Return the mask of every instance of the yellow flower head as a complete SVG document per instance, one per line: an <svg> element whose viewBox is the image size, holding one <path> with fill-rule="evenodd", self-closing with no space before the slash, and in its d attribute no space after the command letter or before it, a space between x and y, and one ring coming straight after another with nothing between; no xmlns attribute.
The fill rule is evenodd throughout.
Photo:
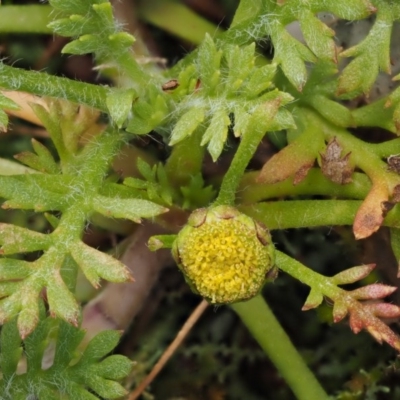
<svg viewBox="0 0 400 400"><path fill-rule="evenodd" d="M187 225L181 230L174 244L173 251L174 256L187 281L195 291L212 303L223 304L248 299L256 295L265 283L266 273L270 271L274 264L274 248L268 230L260 224L232 207L224 206L219 206L214 208L196 210L190 217Z"/></svg>

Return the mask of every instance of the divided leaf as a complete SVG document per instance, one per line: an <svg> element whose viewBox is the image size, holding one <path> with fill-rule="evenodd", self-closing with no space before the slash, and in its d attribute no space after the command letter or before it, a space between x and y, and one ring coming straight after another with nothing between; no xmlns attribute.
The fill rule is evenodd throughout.
<svg viewBox="0 0 400 400"><path fill-rule="evenodd" d="M151 218L166 212L169 210L148 200L136 199L126 199L110 198L98 195L93 198L92 203L93 210L107 217L129 219L135 222L140 222L142 218Z"/></svg>
<svg viewBox="0 0 400 400"><path fill-rule="evenodd" d="M112 257L106 254L96 250L86 245L82 242L76 242L71 248L71 255L82 270L88 280L95 288L99 287L101 278L113 282L124 282L133 280L129 271L123 263Z"/></svg>
<svg viewBox="0 0 400 400"><path fill-rule="evenodd" d="M1 330L0 343L0 366L3 374L0 380L0 393L6 393L13 399L31 398L59 399L61 395L65 400L86 399L94 400L99 398L110 399L116 399L126 395L126 391L117 381L127 376L131 370L132 364L130 360L123 356L117 355L107 356L115 347L118 343L120 334L114 331L106 331L101 333L93 338L84 353L79 347L85 332L62 321L55 321L49 318L45 319L41 311L41 319L36 329L23 343L19 337L15 319L5 324ZM58 337L53 365L43 368L42 364L46 349L50 342L50 338L58 329ZM18 363L23 355L28 360L26 373L17 373Z"/></svg>

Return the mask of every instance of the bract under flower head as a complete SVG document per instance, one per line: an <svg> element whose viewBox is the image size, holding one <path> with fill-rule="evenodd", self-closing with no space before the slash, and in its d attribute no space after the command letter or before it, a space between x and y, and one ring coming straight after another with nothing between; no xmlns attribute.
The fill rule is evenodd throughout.
<svg viewBox="0 0 400 400"><path fill-rule="evenodd" d="M265 281L266 275L274 265L274 249L269 232L266 228L249 217L232 207L224 206L218 206L213 208L196 210L189 218L188 224L180 232L173 246L173 254L186 279L193 289L212 303L221 304L234 302L248 299L256 295L262 287Z"/></svg>

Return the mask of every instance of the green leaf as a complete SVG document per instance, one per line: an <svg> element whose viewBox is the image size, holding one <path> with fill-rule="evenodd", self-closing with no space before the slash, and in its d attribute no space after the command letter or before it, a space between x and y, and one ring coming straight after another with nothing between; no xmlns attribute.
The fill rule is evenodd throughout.
<svg viewBox="0 0 400 400"><path fill-rule="evenodd" d="M135 40L134 36L133 36L127 32L117 32L108 36L108 41L109 39L110 44L114 45L121 50L128 48L135 42Z"/></svg>
<svg viewBox="0 0 400 400"><path fill-rule="evenodd" d="M179 119L174 128L172 132L170 141L169 145L172 146L177 143L181 141L192 134L197 127L202 123L205 117L205 112L204 108L200 107L193 107L188 111Z"/></svg>
<svg viewBox="0 0 400 400"><path fill-rule="evenodd" d="M19 110L20 108L21 107L12 100L2 93L0 93L0 108L3 108L13 110ZM7 93L6 91L5 93Z"/></svg>
<svg viewBox="0 0 400 400"><path fill-rule="evenodd" d="M127 199L109 198L99 195L93 198L93 202L92 205L94 210L108 217L121 218L129 219L135 222L140 222L141 218L151 218L168 211L168 209L147 200L135 199Z"/></svg>
<svg viewBox="0 0 400 400"><path fill-rule="evenodd" d="M241 0L237 9L236 10L233 20L231 24L231 28L249 19L251 19L262 11L263 4L263 0Z"/></svg>
<svg viewBox="0 0 400 400"><path fill-rule="evenodd" d="M52 240L49 235L44 234L10 224L0 223L0 242L2 245L0 252L2 254L11 254L29 252L40 250L44 250L48 248L52 242Z"/></svg>
<svg viewBox="0 0 400 400"><path fill-rule="evenodd" d="M210 92L211 93L216 87L218 85L220 73L219 69L222 55L222 51L218 50L217 49L210 35L207 33L199 49L198 54L198 69L201 76L201 83L202 87L206 93Z"/></svg>
<svg viewBox="0 0 400 400"><path fill-rule="evenodd" d="M27 277L32 271L32 267L30 262L25 261L11 258L7 258L3 257L5 258L0 258L0 281L8 280L23 279Z"/></svg>
<svg viewBox="0 0 400 400"><path fill-rule="evenodd" d="M129 374L131 367L131 362L125 357L118 355L103 358L114 349L119 340L120 334L114 331L105 331L94 337L90 342L87 348L82 355L81 343L85 332L62 321L58 321L44 316L44 308L41 304L41 320L30 336L23 341L23 347L17 329L15 319L5 324L1 330L0 341L0 366L2 373L0 380L0 388L2 394L7 393L7 399L24 400L32 397L49 400L57 400L61 398L67 400L96 400L101 396L105 399L112 399L119 398L127 393L124 389L116 380L121 379ZM58 331L57 342L53 364L44 370L42 366L50 338ZM16 374L17 368L22 355L26 358L26 372ZM94 390L99 396L92 394Z"/></svg>
<svg viewBox="0 0 400 400"><path fill-rule="evenodd" d="M8 115L2 110L0 110L0 131L6 131L6 130L8 123Z"/></svg>
<svg viewBox="0 0 400 400"><path fill-rule="evenodd" d="M5 109L16 110L20 109L20 106L15 103L15 102L7 97L1 93L0 94L0 131L5 131L7 127L8 123L8 115L2 110Z"/></svg>
<svg viewBox="0 0 400 400"><path fill-rule="evenodd" d="M18 332L17 325L17 320L18 319L14 318L5 324L4 324L1 330L0 343L0 367L5 381L10 381L17 370L18 362L21 356L23 350L21 344L21 339Z"/></svg>
<svg viewBox="0 0 400 400"><path fill-rule="evenodd" d="M132 103L136 92L132 89L116 89L108 93L106 100L107 106L111 117L119 129L121 128L126 120L132 108Z"/></svg>
<svg viewBox="0 0 400 400"><path fill-rule="evenodd" d="M271 30L271 34L275 49L275 52L273 61L280 65L284 73L290 82L294 85L297 90L301 91L307 80L307 71L305 66L305 62L315 62L316 58L309 49L289 34L283 26L276 23Z"/></svg>
<svg viewBox="0 0 400 400"><path fill-rule="evenodd" d="M32 109L36 115L41 121L46 129L49 133L54 144L61 159L62 160L68 157L68 155L63 139L62 131L59 119L56 120L51 114L50 112L45 109L42 105L38 104L31 104Z"/></svg>
<svg viewBox="0 0 400 400"><path fill-rule="evenodd" d="M43 144L38 141L34 139L32 139L32 145L34 150L38 156L44 169L44 171L50 174L56 174L60 173L60 169L49 150Z"/></svg>
<svg viewBox="0 0 400 400"><path fill-rule="evenodd" d="M94 52L100 47L99 36L92 34L87 34L81 36L77 39L70 42L62 49L62 54L68 54L81 55Z"/></svg>
<svg viewBox="0 0 400 400"><path fill-rule="evenodd" d="M333 38L336 33L319 19L315 17L311 11L303 11L299 20L302 32L307 44L316 56L322 60L325 60L333 62L337 62L336 47Z"/></svg>
<svg viewBox="0 0 400 400"><path fill-rule="evenodd" d="M39 291L31 285L25 284L22 292L23 296L21 300L21 310L18 316L18 330L20 335L22 339L26 338L35 328L39 320Z"/></svg>
<svg viewBox="0 0 400 400"><path fill-rule="evenodd" d="M108 354L116 347L120 340L121 334L120 332L113 330L105 330L96 335L94 338L92 338L82 355L81 360L81 364L91 364L98 361L104 357Z"/></svg>
<svg viewBox="0 0 400 400"><path fill-rule="evenodd" d="M104 377L102 378L117 380L121 379L129 374L132 368L132 362L124 356L115 354L110 356L103 360L93 368L99 376Z"/></svg>
<svg viewBox="0 0 400 400"><path fill-rule="evenodd" d="M217 160L221 153L225 144L227 138L228 128L231 122L229 117L224 110L217 110L212 117L211 122L204 134L201 143L201 145L208 143L208 149L212 158L214 162Z"/></svg>
<svg viewBox="0 0 400 400"><path fill-rule="evenodd" d="M99 287L100 281L102 279L113 282L124 282L132 280L131 274L124 264L114 258L91 247L90 247L79 241L74 244L71 248L71 254L73 258L80 267L88 280L95 288Z"/></svg>
<svg viewBox="0 0 400 400"><path fill-rule="evenodd" d="M102 1L104 2L99 2L99 4L93 4L93 7L92 7L94 11L97 15L102 24L102 26L111 26L115 23L114 22L111 3L108 1ZM133 42L129 43L132 44Z"/></svg>
<svg viewBox="0 0 400 400"><path fill-rule="evenodd" d="M69 37L75 37L95 32L101 28L100 19L88 18L83 15L78 15L74 14L69 16L69 18L63 18L55 20L48 24L48 27L54 31L57 35Z"/></svg>
<svg viewBox="0 0 400 400"><path fill-rule="evenodd" d="M244 47L234 46L228 46L223 55L227 58L229 69L228 75L224 83L225 83L227 90L227 94L232 94L236 92L242 85L244 81L252 70L254 66L254 59L255 43L251 43L250 45Z"/></svg>
<svg viewBox="0 0 400 400"><path fill-rule="evenodd" d="M302 308L302 311L306 311L317 307L323 302L323 294L318 290L314 288L312 288Z"/></svg>
<svg viewBox="0 0 400 400"><path fill-rule="evenodd" d="M93 3L99 1L93 0L67 0L69 1L61 0L49 0L50 5L55 9L66 13L75 14L81 14L83 15L89 12L91 8Z"/></svg>
<svg viewBox="0 0 400 400"><path fill-rule="evenodd" d="M47 298L49 305L51 315L56 316L77 327L80 313L80 308L74 296L63 281L59 270L54 270L51 274L49 274L46 280L47 286Z"/></svg>
<svg viewBox="0 0 400 400"><path fill-rule="evenodd" d="M367 95L375 80L379 70L378 62L375 58L371 58L369 54L365 54L352 60L349 64L343 71L339 78L338 82L337 95L344 99L351 99L363 93Z"/></svg>
<svg viewBox="0 0 400 400"><path fill-rule="evenodd" d="M245 84L244 84L242 89L244 94L253 98L259 95L264 91L272 86L272 80L275 75L276 71L276 64L269 64L258 68L253 69L253 70Z"/></svg>
<svg viewBox="0 0 400 400"><path fill-rule="evenodd" d="M317 4L319 3L321 7L320 11L328 11L338 16L339 18L347 20L356 20L364 18L370 15L376 11L376 9L372 3L368 0L338 0L334 1L318 0Z"/></svg>
<svg viewBox="0 0 400 400"><path fill-rule="evenodd" d="M63 210L68 201L67 196L70 190L67 186L71 183L72 177L58 175L57 180L52 176L41 174L23 174L25 175L0 176L0 196L9 200L3 204L2 208L10 208L33 209L41 211L50 210Z"/></svg>

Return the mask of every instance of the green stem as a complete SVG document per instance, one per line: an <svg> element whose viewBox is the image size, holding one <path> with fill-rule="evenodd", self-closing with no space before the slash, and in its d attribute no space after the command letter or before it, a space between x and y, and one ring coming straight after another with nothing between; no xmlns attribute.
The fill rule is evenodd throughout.
<svg viewBox="0 0 400 400"><path fill-rule="evenodd" d="M265 224L271 230L307 227L330 226L345 225L349 226L353 224L355 215L362 203L361 201L351 200L295 200L291 201L284 201L268 202L256 204L238 206L239 210L259 221ZM384 226L396 228L400 228L400 207L396 206L387 215L383 223Z"/></svg>
<svg viewBox="0 0 400 400"><path fill-rule="evenodd" d="M259 175L259 171L251 172L245 174L240 184L238 191L238 201L243 204L256 203L266 199L283 197L284 196L319 195L339 197L353 199L364 199L370 189L370 181L366 175L361 173L354 173L352 176L352 182L345 185L336 184L323 175L320 169L312 168L308 173L305 179L296 185L293 185L293 179L288 179L284 181L273 184L267 184L257 183L256 180Z"/></svg>
<svg viewBox="0 0 400 400"><path fill-rule="evenodd" d="M221 34L223 30L201 17L186 6L180 2L164 0L148 0L140 2L138 15L146 21L176 36L195 44L200 44L207 32L213 36L217 36Z"/></svg>
<svg viewBox="0 0 400 400"><path fill-rule="evenodd" d="M231 307L239 316L243 322L285 379L296 396L298 400L321 400L328 399L328 396L291 342L289 338L281 326L263 298L260 295L248 301L234 304Z"/></svg>
<svg viewBox="0 0 400 400"><path fill-rule="evenodd" d="M389 140L382 143L374 144L369 144L369 145L373 150L376 155L382 158L386 158L392 155L398 155L400 152L400 138L396 138L396 139Z"/></svg>
<svg viewBox="0 0 400 400"><path fill-rule="evenodd" d="M53 20L50 16L52 9L50 6L40 5L20 5L16 6L0 6L0 33L23 33L46 34L51 34L52 30L46 26Z"/></svg>
<svg viewBox="0 0 400 400"><path fill-rule="evenodd" d="M399 176L392 172L388 171L387 164L381 160L381 156L375 153L376 145L365 142L355 137L346 130L335 126L331 124L312 111L303 108L301 115L303 123L312 125L321 131L327 140L337 139L343 150L343 154L351 152L351 159L354 164L360 168L370 177L374 184L383 185L383 184L392 189L399 184ZM393 143L394 147L399 144L399 140ZM387 144L383 149L387 151Z"/></svg>
<svg viewBox="0 0 400 400"><path fill-rule="evenodd" d="M97 85L75 81L65 78L58 77L35 71L28 71L8 66L0 62L0 87L7 90L14 90L23 91L41 96L47 96L65 99L80 104L84 104L98 109L107 113L106 97L108 88Z"/></svg>
<svg viewBox="0 0 400 400"><path fill-rule="evenodd" d="M239 185L245 170L255 151L265 133L265 127L260 123L254 130L247 132L242 136L241 141L228 170L223 179L218 197L214 203L214 206L221 205L233 205L235 201L236 191Z"/></svg>

